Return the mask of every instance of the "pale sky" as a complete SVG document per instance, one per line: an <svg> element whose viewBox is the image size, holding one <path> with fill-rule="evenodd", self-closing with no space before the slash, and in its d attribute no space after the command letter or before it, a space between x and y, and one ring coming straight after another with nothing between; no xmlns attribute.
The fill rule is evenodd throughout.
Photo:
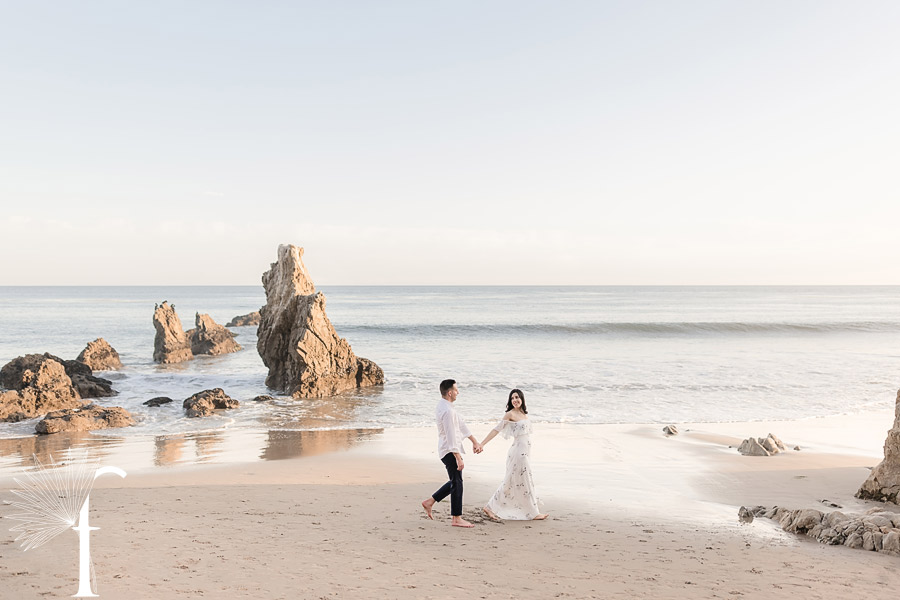
<svg viewBox="0 0 900 600"><path fill-rule="evenodd" d="M282 242L304 246L306 264L318 284L900 284L900 2L750 1L498 1L138 2L0 1L0 285L256 284Z"/></svg>

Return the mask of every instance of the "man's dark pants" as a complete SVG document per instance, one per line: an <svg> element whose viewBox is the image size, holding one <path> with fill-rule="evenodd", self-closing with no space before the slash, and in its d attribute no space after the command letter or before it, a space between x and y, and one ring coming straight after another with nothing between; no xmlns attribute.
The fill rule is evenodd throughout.
<svg viewBox="0 0 900 600"><path fill-rule="evenodd" d="M462 510L463 488L462 471L458 469L455 455L451 452L440 458L447 470L450 480L446 483L436 492L432 496L435 501L439 502L449 495L451 498L451 516L462 516Z"/></svg>

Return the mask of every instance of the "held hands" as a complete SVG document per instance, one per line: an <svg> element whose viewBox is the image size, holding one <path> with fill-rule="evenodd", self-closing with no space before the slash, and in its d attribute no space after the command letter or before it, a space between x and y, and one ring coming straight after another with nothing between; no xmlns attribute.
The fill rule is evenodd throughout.
<svg viewBox="0 0 900 600"><path fill-rule="evenodd" d="M483 450L483 444L479 443L477 441L473 442L473 450L475 454L480 454Z"/></svg>

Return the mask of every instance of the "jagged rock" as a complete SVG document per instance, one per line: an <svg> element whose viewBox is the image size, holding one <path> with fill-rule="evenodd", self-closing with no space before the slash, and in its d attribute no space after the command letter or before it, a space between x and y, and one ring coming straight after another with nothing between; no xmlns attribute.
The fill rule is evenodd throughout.
<svg viewBox="0 0 900 600"><path fill-rule="evenodd" d="M275 398L269 395L259 395L255 397L254 396L253 401L259 402L266 401L273 401L276 399Z"/></svg>
<svg viewBox="0 0 900 600"><path fill-rule="evenodd" d="M0 393L0 421L18 421L35 417L53 410L79 407L83 405L79 394L61 362L46 355L30 354L12 360L0 369L0 386L9 390Z"/></svg>
<svg viewBox="0 0 900 600"><path fill-rule="evenodd" d="M210 355L219 355L238 351L243 348L234 340L235 334L218 324L207 314L195 313L195 328L185 332L190 344L190 349L193 355L203 354Z"/></svg>
<svg viewBox="0 0 900 600"><path fill-rule="evenodd" d="M739 510L738 516L741 523L752 523L754 519L754 515L751 509L746 508L748 507L741 506Z"/></svg>
<svg viewBox="0 0 900 600"><path fill-rule="evenodd" d="M668 436L673 436L678 434L678 430L676 426L674 425L668 425L663 428L663 432Z"/></svg>
<svg viewBox="0 0 900 600"><path fill-rule="evenodd" d="M260 311L255 311L245 315L235 316L230 322L226 324L226 327L259 326L261 319Z"/></svg>
<svg viewBox="0 0 900 600"><path fill-rule="evenodd" d="M102 338L99 338L89 343L75 360L85 364L94 371L103 370L114 370L122 368L122 364L118 353L111 345Z"/></svg>
<svg viewBox="0 0 900 600"><path fill-rule="evenodd" d="M54 360L62 364L73 385L78 392L81 398L93 398L116 396L118 392L112 389L112 382L107 379L99 377L93 375L91 367L84 363L77 360L66 360L49 353L44 353L44 357Z"/></svg>
<svg viewBox="0 0 900 600"><path fill-rule="evenodd" d="M187 417L199 417L214 415L214 409L229 409L239 407L239 402L230 397L220 388L213 388L215 389L205 390L191 396L183 401L183 408L185 409Z"/></svg>
<svg viewBox="0 0 900 600"><path fill-rule="evenodd" d="M40 434L48 434L66 431L86 431L109 428L130 426L134 424L132 417L123 407L102 407L92 404L79 408L72 408L50 412L36 425L35 431Z"/></svg>
<svg viewBox="0 0 900 600"><path fill-rule="evenodd" d="M858 491L856 496L862 499L868 499L899 504L898 497L900 493L900 391L898 391L895 406L895 417L893 428L889 430L884 445L884 460L878 464Z"/></svg>
<svg viewBox="0 0 900 600"><path fill-rule="evenodd" d="M153 358L155 362L165 364L177 363L193 359L190 342L173 307L165 301L156 307L153 317L153 323L156 330Z"/></svg>
<svg viewBox="0 0 900 600"><path fill-rule="evenodd" d="M144 402L143 405L150 407L156 407L173 402L173 399L168 397L154 397L149 400Z"/></svg>
<svg viewBox="0 0 900 600"><path fill-rule="evenodd" d="M766 508L761 505L749 510L755 516L777 520L784 530L793 533L805 534L824 544L839 545L900 556L900 514L886 511L879 507L871 509L862 515L850 515L837 511L825 514L813 509L801 509L790 511L781 507ZM741 507L739 518L742 514L745 507Z"/></svg>
<svg viewBox="0 0 900 600"><path fill-rule="evenodd" d="M262 275L267 301L261 312L257 349L269 371L265 382L268 387L302 398L328 396L353 388L377 385L384 382L383 370L372 361L355 356L348 342L337 335L325 312L325 297L321 292L317 293L302 261L303 249L292 245L280 245L278 251L278 260Z"/></svg>
<svg viewBox="0 0 900 600"><path fill-rule="evenodd" d="M749 456L769 456L770 452L755 438L747 438L742 442L738 448L738 450L742 455Z"/></svg>
<svg viewBox="0 0 900 600"><path fill-rule="evenodd" d="M766 438L748 438L742 442L738 449L741 454L751 456L770 456L786 450L786 447L780 439L770 432Z"/></svg>

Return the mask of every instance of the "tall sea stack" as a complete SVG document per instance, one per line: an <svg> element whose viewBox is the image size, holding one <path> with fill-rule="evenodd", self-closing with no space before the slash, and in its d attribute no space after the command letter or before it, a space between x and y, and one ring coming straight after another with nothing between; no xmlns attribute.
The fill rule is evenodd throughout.
<svg viewBox="0 0 900 600"><path fill-rule="evenodd" d="M279 245L278 260L261 276L266 294L266 304L261 310L261 321L259 325L257 349L269 372L265 382L267 386L298 398L322 397L335 394L345 390L382 384L384 380L383 370L373 362L356 356L346 340L338 336L325 311L326 300L322 292L318 293L302 261L303 248L291 245Z"/></svg>
<svg viewBox="0 0 900 600"><path fill-rule="evenodd" d="M884 460L876 466L868 478L857 492L857 497L883 502L900 503L900 391L898 391L895 407L895 417L893 428L888 431L884 446Z"/></svg>

